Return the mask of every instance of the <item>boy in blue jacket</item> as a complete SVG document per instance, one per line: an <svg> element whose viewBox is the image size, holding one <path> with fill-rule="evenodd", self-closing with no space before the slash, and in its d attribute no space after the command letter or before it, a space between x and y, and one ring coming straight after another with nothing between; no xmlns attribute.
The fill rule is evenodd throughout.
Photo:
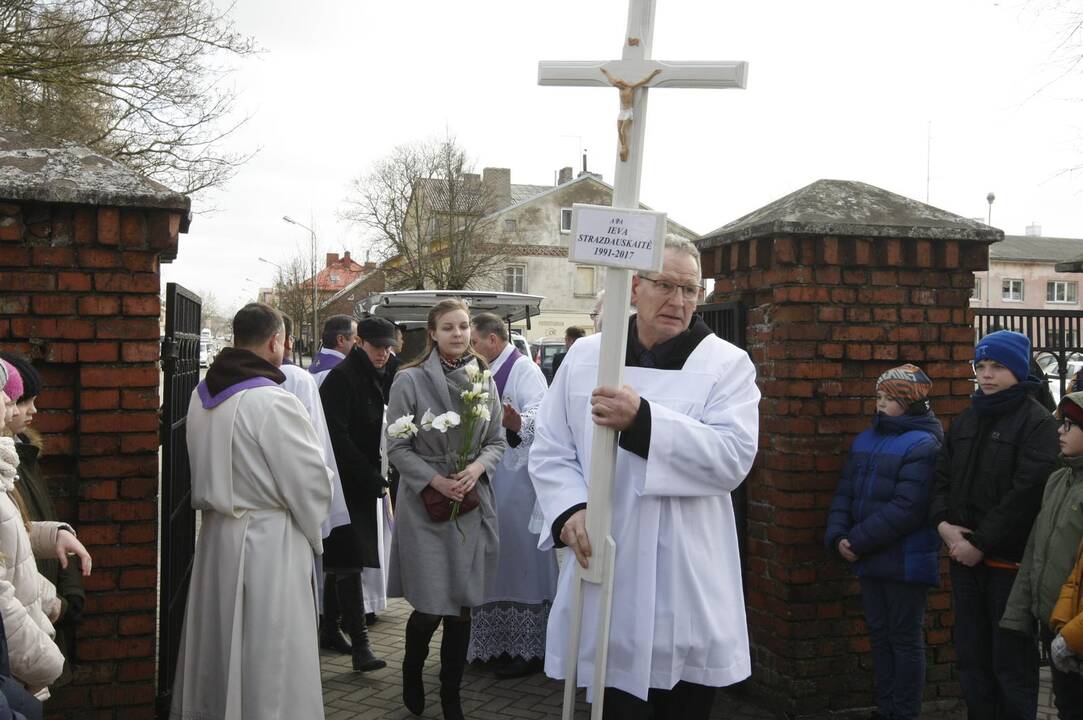
<svg viewBox="0 0 1083 720"><path fill-rule="evenodd" d="M871 642L877 690L877 713L873 716L882 720L915 720L920 715L925 673L923 622L928 588L939 584L938 535L927 523L937 459L944 433L927 400L932 382L920 368L909 364L886 371L877 381L876 396L877 413L872 426L855 439L829 513L825 544L852 565L860 580L862 599Z"/></svg>

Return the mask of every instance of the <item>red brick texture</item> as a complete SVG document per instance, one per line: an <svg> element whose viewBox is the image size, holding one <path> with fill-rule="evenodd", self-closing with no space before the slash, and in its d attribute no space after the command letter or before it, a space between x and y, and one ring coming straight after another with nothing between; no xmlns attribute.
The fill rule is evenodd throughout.
<svg viewBox="0 0 1083 720"><path fill-rule="evenodd" d="M72 523L94 558L94 572L87 580L85 619L76 638L73 684L55 689L45 709L51 718L153 718L157 557L158 427L159 255L175 255L181 218L178 212L30 203L0 203L0 347L27 353L42 372L45 388L38 402L40 413L34 425L45 434L46 454L43 461L62 518Z"/></svg>
<svg viewBox="0 0 1083 720"><path fill-rule="evenodd" d="M857 582L843 562L823 547L826 516L848 448L856 434L869 427L874 411L874 381L885 369L908 361L920 365L934 381L931 395L935 410L945 425L966 406L971 389L969 364L975 337L969 301L974 271L987 267L987 244L956 241L816 236L774 236L746 240L705 250L703 258L704 275L716 277L715 296L718 302L743 301L747 308L747 348L756 366L762 395L760 452L748 483L748 552L745 586L754 665L753 687L789 716L821 716L835 711L874 706L871 660ZM928 664L925 697L936 707L954 706L960 693L954 677L950 632L953 621L945 562L941 589L930 592L926 626Z"/></svg>

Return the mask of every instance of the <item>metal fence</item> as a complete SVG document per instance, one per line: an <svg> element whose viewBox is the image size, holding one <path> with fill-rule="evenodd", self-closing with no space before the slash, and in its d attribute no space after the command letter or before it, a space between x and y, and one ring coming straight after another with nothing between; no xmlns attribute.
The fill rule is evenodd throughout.
<svg viewBox="0 0 1083 720"><path fill-rule="evenodd" d="M201 315L201 298L175 283L168 283L166 294L166 328L162 344L163 402L161 417L160 571L157 665L158 674L156 708L157 717L167 719L194 553L196 529L195 513L191 506L191 480L186 441L186 416L190 397L199 381L199 366Z"/></svg>
<svg viewBox="0 0 1083 720"><path fill-rule="evenodd" d="M1004 309L974 308L976 341L993 331L1010 330L1027 335L1031 342L1033 354L1040 368L1047 377L1059 379L1060 396L1064 394L1067 384L1077 371L1083 368L1083 312L1074 310Z"/></svg>

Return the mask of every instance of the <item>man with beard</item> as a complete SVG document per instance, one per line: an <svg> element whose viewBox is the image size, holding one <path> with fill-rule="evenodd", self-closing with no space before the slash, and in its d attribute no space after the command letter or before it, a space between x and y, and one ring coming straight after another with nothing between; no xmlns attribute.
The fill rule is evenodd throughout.
<svg viewBox="0 0 1083 720"><path fill-rule="evenodd" d="M387 485L381 465L381 439L386 400L383 387L383 371L396 340L393 324L381 318L368 318L357 323L361 343L352 348L347 356L328 373L319 390L351 520L349 525L333 529L325 544L324 567L327 573L327 593L335 592L342 617L342 626L351 639L353 669L358 672L375 670L386 666L386 662L375 657L369 645L364 614L362 576L363 568L381 568L380 531L376 504L383 498Z"/></svg>

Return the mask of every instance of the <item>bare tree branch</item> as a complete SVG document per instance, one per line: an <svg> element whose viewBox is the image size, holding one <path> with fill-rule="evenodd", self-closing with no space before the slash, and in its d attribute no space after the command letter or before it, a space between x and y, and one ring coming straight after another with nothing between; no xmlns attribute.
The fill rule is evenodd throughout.
<svg viewBox="0 0 1083 720"><path fill-rule="evenodd" d="M480 224L490 204L488 194L479 177L472 172L466 154L452 136L437 142L419 142L397 147L367 174L353 180L341 217L366 229L375 248L381 257L388 286L394 289L452 289L479 288L492 282L492 274L504 261L500 243L487 239Z"/></svg>
<svg viewBox="0 0 1083 720"><path fill-rule="evenodd" d="M237 33L229 17L231 7L221 10L208 0L3 0L0 10L0 121L84 144L182 192L190 193L224 184L253 153L223 152L220 143L246 121L232 119L237 92L226 84L232 69L225 63L257 52L253 41Z"/></svg>

